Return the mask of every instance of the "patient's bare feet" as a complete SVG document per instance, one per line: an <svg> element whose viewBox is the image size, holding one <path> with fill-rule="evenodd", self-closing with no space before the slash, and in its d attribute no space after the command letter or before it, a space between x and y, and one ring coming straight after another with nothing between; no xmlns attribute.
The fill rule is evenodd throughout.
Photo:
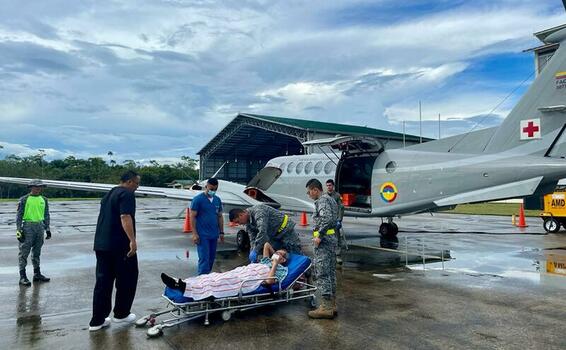
<svg viewBox="0 0 566 350"><path fill-rule="evenodd" d="M186 284L182 281L179 279L174 278L162 272L161 277L161 278L164 284L168 287L172 289L180 290L180 291L184 292L186 288Z"/></svg>

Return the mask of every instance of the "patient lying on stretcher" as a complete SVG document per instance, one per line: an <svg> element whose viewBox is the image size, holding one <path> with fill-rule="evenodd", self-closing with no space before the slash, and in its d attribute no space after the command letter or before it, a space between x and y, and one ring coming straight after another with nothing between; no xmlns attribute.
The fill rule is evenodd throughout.
<svg viewBox="0 0 566 350"><path fill-rule="evenodd" d="M259 288L261 284L267 285L276 284L282 281L287 275L288 271L286 266L287 258L287 251L283 249L275 251L269 243L265 243L263 251L263 259L258 263L253 263L239 267L233 270L221 273L210 273L188 278L183 280L169 276L162 272L161 277L164 284L170 288L183 292L184 296L196 300L201 300L210 297L220 298L238 295L241 289L243 294L247 294Z"/></svg>

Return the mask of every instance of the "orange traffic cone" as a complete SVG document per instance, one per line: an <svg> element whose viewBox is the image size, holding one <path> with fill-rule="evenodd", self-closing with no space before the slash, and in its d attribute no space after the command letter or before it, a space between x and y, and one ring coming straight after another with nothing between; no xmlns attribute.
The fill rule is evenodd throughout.
<svg viewBox="0 0 566 350"><path fill-rule="evenodd" d="M186 215L183 230L184 233L188 233L192 232L191 222L190 217L190 208L187 208L186 211Z"/></svg>
<svg viewBox="0 0 566 350"><path fill-rule="evenodd" d="M524 208L523 204L521 204L519 214L519 222L517 226L517 227L524 228L529 226L526 223L524 211Z"/></svg>
<svg viewBox="0 0 566 350"><path fill-rule="evenodd" d="M308 224L306 212L302 212L300 221L300 225L303 226L308 226Z"/></svg>

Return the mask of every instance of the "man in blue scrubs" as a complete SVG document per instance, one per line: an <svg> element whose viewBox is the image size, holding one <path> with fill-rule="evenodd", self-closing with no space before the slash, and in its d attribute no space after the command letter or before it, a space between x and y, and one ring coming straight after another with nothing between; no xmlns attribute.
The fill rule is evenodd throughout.
<svg viewBox="0 0 566 350"><path fill-rule="evenodd" d="M210 178L207 182L206 186L203 192L193 198L191 205L192 242L196 244L199 258L198 263L198 274L207 274L211 272L215 257L218 239L224 243L223 220L223 211L221 199L215 195L218 187L218 180L215 178Z"/></svg>

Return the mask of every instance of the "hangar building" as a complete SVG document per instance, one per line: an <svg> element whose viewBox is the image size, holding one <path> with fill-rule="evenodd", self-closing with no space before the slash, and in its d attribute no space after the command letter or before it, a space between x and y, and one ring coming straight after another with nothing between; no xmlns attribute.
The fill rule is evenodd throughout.
<svg viewBox="0 0 566 350"><path fill-rule="evenodd" d="M398 148L415 144L420 142L420 138L416 136L365 127L333 123L251 114L240 113L214 137L197 153L200 157L200 178L205 179L211 177L222 167L217 176L225 180L246 184L271 159L279 156L290 155L298 155L308 153L316 153L316 150L303 149L302 142L318 139L334 137L338 135L347 136L368 136L377 138L388 148ZM431 139L423 138L423 142Z"/></svg>

